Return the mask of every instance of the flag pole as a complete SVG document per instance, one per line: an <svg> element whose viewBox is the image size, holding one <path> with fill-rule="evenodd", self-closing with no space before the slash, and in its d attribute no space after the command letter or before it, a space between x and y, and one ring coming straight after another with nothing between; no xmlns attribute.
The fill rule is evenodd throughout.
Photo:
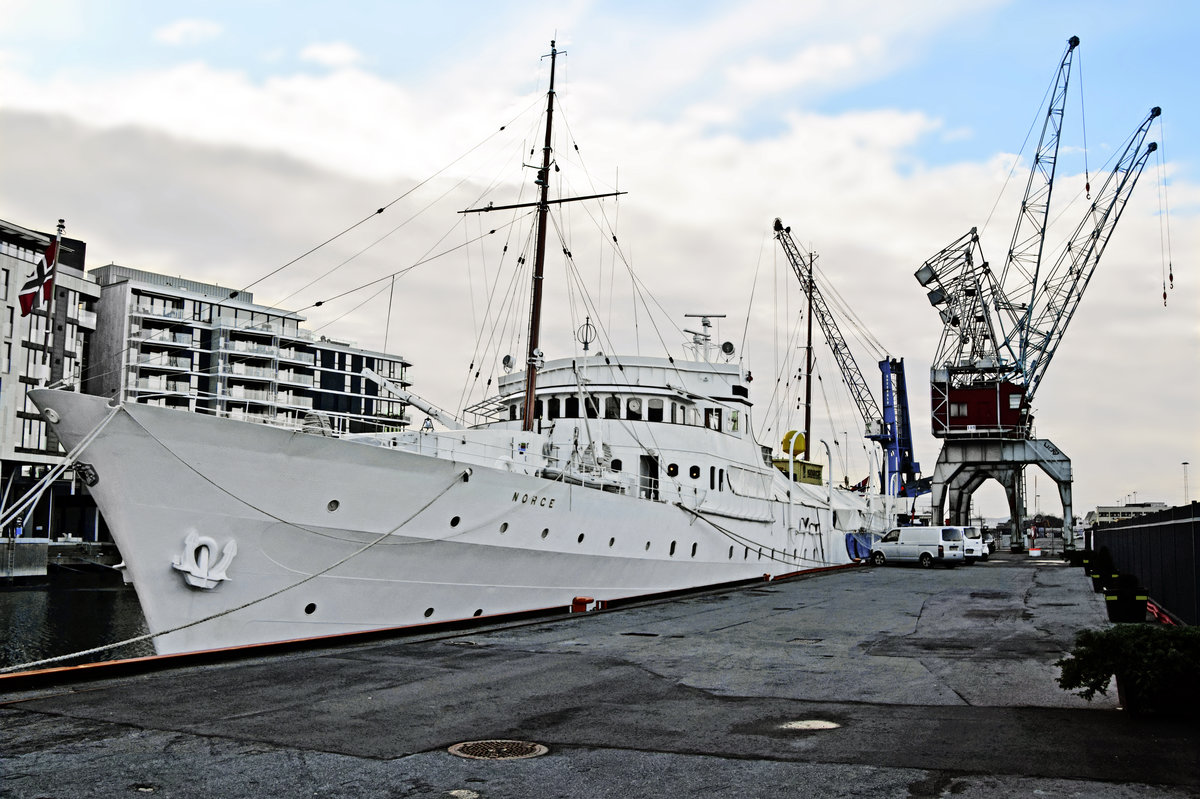
<svg viewBox="0 0 1200 799"><path fill-rule="evenodd" d="M46 326L43 341L43 353L42 364L46 369L46 386L51 383L51 371L49 365L49 356L51 332L54 322L55 292L57 265L61 244L62 235L65 228L65 220L60 218L57 224L53 262L47 265L50 271L49 294L49 300L46 306Z"/></svg>

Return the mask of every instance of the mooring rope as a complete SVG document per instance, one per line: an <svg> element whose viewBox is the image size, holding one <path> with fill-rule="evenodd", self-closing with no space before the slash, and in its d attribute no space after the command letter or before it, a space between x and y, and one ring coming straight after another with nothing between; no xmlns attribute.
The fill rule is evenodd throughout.
<svg viewBox="0 0 1200 799"><path fill-rule="evenodd" d="M291 590L329 572L385 540L398 531L423 512L472 472L469 467L456 474L449 484L398 525L322 570L309 575L289 585L245 603L175 627L76 652L2 668L0 674L26 670L82 657L124 646L138 643L187 629L242 610ZM189 464L130 415L130 419L141 428L157 443L194 473L230 497L267 516L297 529L307 532L313 532L299 525L282 519L233 494L212 481ZM77 457L95 438L108 422L122 407L118 406L74 448L68 458Z"/></svg>

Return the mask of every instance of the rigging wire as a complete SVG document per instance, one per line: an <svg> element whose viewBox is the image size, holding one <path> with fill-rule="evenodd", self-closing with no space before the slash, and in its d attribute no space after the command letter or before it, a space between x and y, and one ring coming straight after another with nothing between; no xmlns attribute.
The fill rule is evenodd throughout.
<svg viewBox="0 0 1200 799"><path fill-rule="evenodd" d="M441 252L431 255L426 255L409 266L365 283L304 307L297 309L296 313L313 308L318 307L345 297L375 285L390 278L404 275L416 268L436 260L457 251L502 229L515 223L516 219L513 221L491 229L475 238L453 246ZM441 244L453 229L453 227L433 245Z"/></svg>
<svg viewBox="0 0 1200 799"><path fill-rule="evenodd" d="M1160 253L1164 252L1164 235L1165 233L1165 261L1163 265L1164 273L1163 304L1167 306L1168 279L1170 291L1174 289L1172 248L1170 230L1170 218L1167 183L1165 149L1165 135L1161 115L1158 119L1159 129L1159 147L1156 153L1159 170L1159 192L1160 242ZM1160 254L1160 262L1164 257Z"/></svg>
<svg viewBox="0 0 1200 799"><path fill-rule="evenodd" d="M536 98L533 102L510 120L461 154L452 161L419 182L384 205L333 236L248 284L239 291L235 291L230 294L232 298L282 271L347 234L368 221L382 214L391 207L428 183L487 143L519 118L525 115L535 102L540 102L540 98Z"/></svg>
<svg viewBox="0 0 1200 799"><path fill-rule="evenodd" d="M1086 199L1091 200L1090 183L1090 177L1087 160L1088 152L1086 134L1086 122L1082 65L1082 55L1080 52L1077 63L1075 62L1079 85L1080 108L1085 176L1085 187Z"/></svg>

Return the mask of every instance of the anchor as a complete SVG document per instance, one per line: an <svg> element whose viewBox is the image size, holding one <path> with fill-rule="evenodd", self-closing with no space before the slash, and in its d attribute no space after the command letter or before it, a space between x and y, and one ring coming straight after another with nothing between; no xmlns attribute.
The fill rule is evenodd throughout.
<svg viewBox="0 0 1200 799"><path fill-rule="evenodd" d="M231 538L221 551L220 560L213 564L213 556L217 549L217 543L212 537L201 536L193 530L186 536L181 554L173 559L172 567L183 573L183 578L188 585L199 589L210 590L229 578L225 573L237 552L236 541Z"/></svg>

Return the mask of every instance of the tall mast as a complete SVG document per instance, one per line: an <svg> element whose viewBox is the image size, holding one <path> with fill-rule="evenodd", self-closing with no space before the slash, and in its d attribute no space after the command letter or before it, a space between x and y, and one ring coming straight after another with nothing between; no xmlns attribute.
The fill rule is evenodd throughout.
<svg viewBox="0 0 1200 799"><path fill-rule="evenodd" d="M555 67L557 51L552 39L550 56L551 62L542 166L536 181L540 188L540 197L537 209L537 231L528 341L523 422L522 430L529 431L533 429L537 372L541 362L539 342L542 294L549 202L549 172L552 154L552 125L554 101Z"/></svg>

